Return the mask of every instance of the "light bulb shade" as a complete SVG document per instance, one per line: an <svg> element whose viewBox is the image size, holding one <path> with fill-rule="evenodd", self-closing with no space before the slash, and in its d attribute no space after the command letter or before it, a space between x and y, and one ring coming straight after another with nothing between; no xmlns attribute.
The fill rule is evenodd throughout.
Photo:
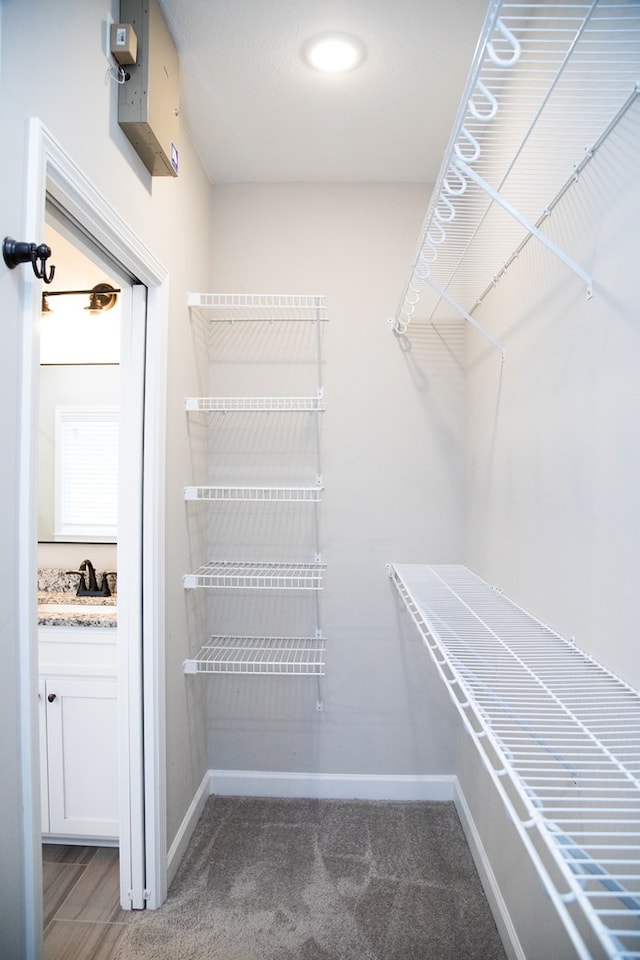
<svg viewBox="0 0 640 960"><path fill-rule="evenodd" d="M89 305L84 309L95 314L112 308L115 304L117 300L117 290L108 283L100 283L93 288L90 294Z"/></svg>
<svg viewBox="0 0 640 960"><path fill-rule="evenodd" d="M310 66L322 72L335 73L345 72L353 69L361 63L366 54L364 44L357 38L347 34L337 33L324 33L310 39L303 45L303 57Z"/></svg>

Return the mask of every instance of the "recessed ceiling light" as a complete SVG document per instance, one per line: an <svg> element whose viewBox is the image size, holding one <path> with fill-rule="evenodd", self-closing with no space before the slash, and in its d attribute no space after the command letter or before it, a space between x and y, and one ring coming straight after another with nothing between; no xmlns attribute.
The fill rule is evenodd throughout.
<svg viewBox="0 0 640 960"><path fill-rule="evenodd" d="M303 49L303 57L310 66L320 71L333 73L349 71L358 66L364 58L366 51L363 43L356 38L346 34L336 33L324 33L312 38L305 43Z"/></svg>

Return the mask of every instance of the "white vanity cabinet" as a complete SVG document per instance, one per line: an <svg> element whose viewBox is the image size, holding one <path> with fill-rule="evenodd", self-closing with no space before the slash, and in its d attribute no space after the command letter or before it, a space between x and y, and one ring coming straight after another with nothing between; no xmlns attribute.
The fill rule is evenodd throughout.
<svg viewBox="0 0 640 960"><path fill-rule="evenodd" d="M118 709L116 628L56 627L39 627L39 685L42 828L44 836L107 840L117 839L119 835L118 800Z"/></svg>

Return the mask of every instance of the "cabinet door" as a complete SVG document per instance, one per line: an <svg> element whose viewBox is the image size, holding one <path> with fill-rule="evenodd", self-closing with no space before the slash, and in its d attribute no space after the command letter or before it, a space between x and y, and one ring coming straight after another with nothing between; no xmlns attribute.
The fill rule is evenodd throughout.
<svg viewBox="0 0 640 960"><path fill-rule="evenodd" d="M119 835L118 810L117 681L113 679L47 678L46 683L47 740L49 800L49 833L111 838Z"/></svg>

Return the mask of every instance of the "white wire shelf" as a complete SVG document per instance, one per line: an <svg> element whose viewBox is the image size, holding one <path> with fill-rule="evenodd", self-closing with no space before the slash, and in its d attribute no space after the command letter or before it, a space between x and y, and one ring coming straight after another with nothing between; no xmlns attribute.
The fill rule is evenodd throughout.
<svg viewBox="0 0 640 960"><path fill-rule="evenodd" d="M223 560L206 563L193 573L183 576L185 589L207 588L274 590L322 590L323 575L326 565L319 561L307 563L260 562Z"/></svg>
<svg viewBox="0 0 640 960"><path fill-rule="evenodd" d="M501 347L475 320L471 314L533 235L583 279L589 295L592 279L539 229L637 95L640 72L640 3L593 0L583 3L522 3L492 0L436 184L420 233L414 258L393 322L394 332L405 333L412 319L444 320L460 314Z"/></svg>
<svg viewBox="0 0 640 960"><path fill-rule="evenodd" d="M593 957L584 940L585 931L595 934L608 958L640 958L640 693L609 673L606 669L460 565L390 565L390 573L460 713L582 960ZM565 890L551 880L558 872Z"/></svg>
<svg viewBox="0 0 640 960"><path fill-rule="evenodd" d="M191 312L207 322L288 321L317 321L326 319L325 295L265 294L190 293L186 301Z"/></svg>
<svg viewBox="0 0 640 960"><path fill-rule="evenodd" d="M293 638L240 636L212 636L195 657L184 661L184 673L261 675L324 676L326 642L324 638L297 637Z"/></svg>
<svg viewBox="0 0 640 960"><path fill-rule="evenodd" d="M185 501L228 501L261 502L321 502L323 487L319 484L312 486L288 487L259 487L237 486L185 486L184 491Z"/></svg>
<svg viewBox="0 0 640 960"><path fill-rule="evenodd" d="M322 412L324 408L322 404L323 395L321 390L314 396L278 397L185 397L185 408L187 412L222 413L230 413L263 412L267 413L286 412Z"/></svg>

